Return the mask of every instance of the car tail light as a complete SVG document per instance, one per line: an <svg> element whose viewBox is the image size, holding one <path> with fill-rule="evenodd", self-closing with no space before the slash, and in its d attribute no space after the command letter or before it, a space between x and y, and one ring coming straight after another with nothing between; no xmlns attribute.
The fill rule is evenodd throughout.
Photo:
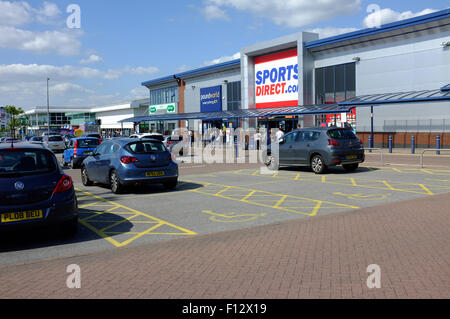
<svg viewBox="0 0 450 319"><path fill-rule="evenodd" d="M74 156L75 158L78 154L77 153L78 144L78 140L76 140L74 146Z"/></svg>
<svg viewBox="0 0 450 319"><path fill-rule="evenodd" d="M172 156L173 155L169 154L167 160L170 161L172 160Z"/></svg>
<svg viewBox="0 0 450 319"><path fill-rule="evenodd" d="M327 145L332 146L340 146L340 144L336 141L332 139L329 139L328 142L329 144Z"/></svg>
<svg viewBox="0 0 450 319"><path fill-rule="evenodd" d="M121 157L121 162L124 164L129 164L133 163L137 161L137 158L128 156L124 156L126 157Z"/></svg>
<svg viewBox="0 0 450 319"><path fill-rule="evenodd" d="M364 143L362 139L360 139L360 144L363 145Z"/></svg>
<svg viewBox="0 0 450 319"><path fill-rule="evenodd" d="M65 192L71 189L73 185L72 179L71 177L67 175L63 175L57 185L53 193L54 194Z"/></svg>

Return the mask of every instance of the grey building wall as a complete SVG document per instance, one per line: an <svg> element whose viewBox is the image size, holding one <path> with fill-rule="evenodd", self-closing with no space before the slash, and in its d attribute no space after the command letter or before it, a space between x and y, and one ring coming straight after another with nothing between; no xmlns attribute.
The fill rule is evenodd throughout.
<svg viewBox="0 0 450 319"><path fill-rule="evenodd" d="M222 85L222 92L223 98L222 100L223 110L227 110L227 89L225 81L228 81L229 83L241 80L240 68L233 68L235 69L215 73L193 78L184 79L186 84L185 89L184 95L185 103L185 113L200 112L200 89L205 88Z"/></svg>
<svg viewBox="0 0 450 319"><path fill-rule="evenodd" d="M330 52L316 56L314 64L316 68L352 62L354 57L359 57L361 61L356 63L356 96L371 94L403 92L439 89L450 82L450 48L443 48L440 44L441 42L450 41L450 30L432 34L414 34L407 38L392 38L383 43L366 47L337 52ZM434 102L432 103L421 103L375 106L375 131L381 132L386 130L413 131L439 131L439 127L445 127L445 122L450 123L450 102ZM357 107L357 131L370 131L370 107Z"/></svg>

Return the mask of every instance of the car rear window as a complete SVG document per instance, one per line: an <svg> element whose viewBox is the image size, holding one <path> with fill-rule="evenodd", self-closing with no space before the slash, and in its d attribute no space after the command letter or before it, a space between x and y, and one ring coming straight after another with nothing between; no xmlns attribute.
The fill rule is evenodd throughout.
<svg viewBox="0 0 450 319"><path fill-rule="evenodd" d="M40 142L44 140L43 139L42 137L35 137L30 140L35 141L36 141Z"/></svg>
<svg viewBox="0 0 450 319"><path fill-rule="evenodd" d="M63 138L60 136L50 136L48 139L49 142L59 142L63 141Z"/></svg>
<svg viewBox="0 0 450 319"><path fill-rule="evenodd" d="M337 129L335 130L331 130L327 133L330 138L337 139L355 139L357 138L355 134L354 134L352 130L342 129Z"/></svg>
<svg viewBox="0 0 450 319"><path fill-rule="evenodd" d="M161 141L165 140L164 139L164 137L159 135L147 135L142 137L145 139L153 139Z"/></svg>
<svg viewBox="0 0 450 319"><path fill-rule="evenodd" d="M42 150L25 150L16 149L12 150L0 150L0 178L8 177L12 175L18 175L23 176L43 174L54 172L57 168L53 155L49 152Z"/></svg>
<svg viewBox="0 0 450 319"><path fill-rule="evenodd" d="M80 148L95 148L100 144L99 141L100 140L78 140L77 145Z"/></svg>
<svg viewBox="0 0 450 319"><path fill-rule="evenodd" d="M167 150L163 144L159 142L145 141L141 141L143 142L137 142L127 145L127 149L133 153L136 154L142 154L157 153L166 152Z"/></svg>

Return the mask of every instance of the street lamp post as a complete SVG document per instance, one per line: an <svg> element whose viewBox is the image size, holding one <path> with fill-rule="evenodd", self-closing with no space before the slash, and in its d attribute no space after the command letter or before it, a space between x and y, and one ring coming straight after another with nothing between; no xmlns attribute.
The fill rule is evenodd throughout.
<svg viewBox="0 0 450 319"><path fill-rule="evenodd" d="M47 109L48 125L48 135L50 135L50 120L49 103L49 82L50 78L47 78Z"/></svg>

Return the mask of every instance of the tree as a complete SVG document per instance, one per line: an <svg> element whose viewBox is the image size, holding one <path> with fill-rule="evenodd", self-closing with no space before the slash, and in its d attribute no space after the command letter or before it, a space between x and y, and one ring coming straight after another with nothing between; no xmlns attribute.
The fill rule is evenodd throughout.
<svg viewBox="0 0 450 319"><path fill-rule="evenodd" d="M16 127L20 126L20 124L18 120L16 118L25 113L24 112L21 108L16 108L15 106L9 105L11 106L6 106L4 107L7 114L9 114L11 118L10 121L9 126L13 135L12 137L15 138L15 133Z"/></svg>

